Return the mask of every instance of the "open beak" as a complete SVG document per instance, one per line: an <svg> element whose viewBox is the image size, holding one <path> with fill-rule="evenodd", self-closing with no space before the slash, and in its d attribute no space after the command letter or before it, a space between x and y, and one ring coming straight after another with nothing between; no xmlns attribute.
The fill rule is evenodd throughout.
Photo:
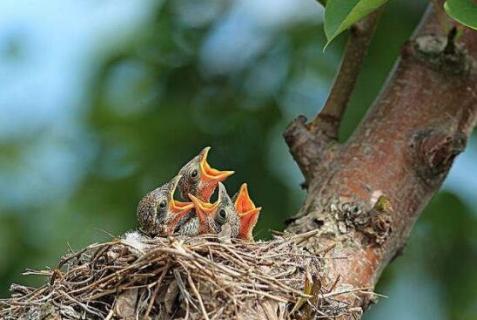
<svg viewBox="0 0 477 320"><path fill-rule="evenodd" d="M257 208L251 199L248 192L247 184L243 183L235 200L234 206L236 211L239 216L240 220L240 228L238 237L245 240L253 240L253 230L258 220L259 215L261 208Z"/></svg>
<svg viewBox="0 0 477 320"><path fill-rule="evenodd" d="M179 201L174 199L174 194L177 187L178 183L182 177L182 175L177 175L177 176L173 178L171 182L172 184L171 188L169 192L169 200L168 202L170 211L176 215L183 216L189 212L194 206L194 204L190 202L185 202Z"/></svg>
<svg viewBox="0 0 477 320"><path fill-rule="evenodd" d="M194 196L192 194L188 194L188 195L192 202L197 214L198 214L199 218L200 219L204 219L205 217L214 215L215 211L216 211L219 204L219 202L213 203L214 204L206 202L205 202Z"/></svg>
<svg viewBox="0 0 477 320"><path fill-rule="evenodd" d="M189 193L188 195L194 205L195 211L199 221L199 234L210 233L209 222L209 217L213 216L217 210L219 202L212 204L201 200Z"/></svg>
<svg viewBox="0 0 477 320"><path fill-rule="evenodd" d="M190 202L185 202L174 200L173 199L170 203L170 209L174 214L183 216L184 215L194 208L194 204Z"/></svg>
<svg viewBox="0 0 477 320"><path fill-rule="evenodd" d="M210 147L206 147L199 153L200 160L199 164L201 173L201 179L206 180L223 181L228 177L235 173L233 172L235 171L221 171L211 167L207 161L207 159L208 153L211 148Z"/></svg>
<svg viewBox="0 0 477 320"><path fill-rule="evenodd" d="M215 203L211 203L205 202L196 197L191 194L188 195L192 202L194 207L198 210L206 214L207 215L213 215L216 210L218 206L218 202Z"/></svg>
<svg viewBox="0 0 477 320"><path fill-rule="evenodd" d="M256 208L255 205L251 199L248 192L247 184L243 183L240 188L239 192L235 200L235 201L234 205L236 210L239 214L244 213L251 210Z"/></svg>
<svg viewBox="0 0 477 320"><path fill-rule="evenodd" d="M172 214L172 219L168 224L166 230L166 234L171 235L175 231L177 226L183 217L185 217L194 207L193 203L189 202L185 202L177 201L173 199L173 200L169 202L169 209Z"/></svg>
<svg viewBox="0 0 477 320"><path fill-rule="evenodd" d="M239 215L240 219L240 226L238 238L246 240L251 241L253 240L253 230L258 220L259 214L261 210L261 207L257 208L255 208L246 212L246 213Z"/></svg>

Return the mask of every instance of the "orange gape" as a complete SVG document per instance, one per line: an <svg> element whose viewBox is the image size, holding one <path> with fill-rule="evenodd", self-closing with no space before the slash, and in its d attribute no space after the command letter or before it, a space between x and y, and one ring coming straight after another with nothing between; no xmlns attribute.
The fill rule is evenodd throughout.
<svg viewBox="0 0 477 320"><path fill-rule="evenodd" d="M172 235L178 224L193 208L194 207L193 203L189 202L183 202L176 200L172 199L169 204L170 210L173 216L171 220L167 223L166 230L165 230L167 235Z"/></svg>
<svg viewBox="0 0 477 320"><path fill-rule="evenodd" d="M155 189L144 196L138 204L137 213L140 229L145 233L151 236L159 235L163 236L172 234L180 221L191 212L194 206L192 202L183 202L174 199L174 193L178 183L183 176L178 175L160 187Z"/></svg>
<svg viewBox="0 0 477 320"><path fill-rule="evenodd" d="M199 222L198 229L198 234L204 234L213 233L210 222L219 206L219 200L215 203L209 203L201 201L200 199L190 194L189 195L190 199L194 205L195 211Z"/></svg>
<svg viewBox="0 0 477 320"><path fill-rule="evenodd" d="M240 226L239 231L238 238L251 241L253 240L253 230L257 222L261 208L262 207L257 208L251 199L248 192L247 183L242 184L242 185L234 203L235 209L240 219Z"/></svg>
<svg viewBox="0 0 477 320"><path fill-rule="evenodd" d="M229 177L234 174L234 171L223 171L212 168L207 161L207 156L209 153L210 147L206 147L201 151L200 155L200 160L199 164L200 170L200 181L198 193L199 198L204 201L209 201L213 193L219 182L222 182Z"/></svg>
<svg viewBox="0 0 477 320"><path fill-rule="evenodd" d="M182 167L179 172L183 177L179 184L179 190L183 198L186 199L189 193L203 201L208 202L219 183L225 180L235 172L233 171L222 171L211 167L207 160L207 158L210 147L206 147L195 157Z"/></svg>
<svg viewBox="0 0 477 320"><path fill-rule="evenodd" d="M139 203L137 213L141 230L152 236L161 235L169 235L176 233L180 235L193 236L207 233L253 241L253 230L257 222L261 208L257 208L248 193L247 184L243 183L233 201L230 197L223 183L235 171L222 171L211 167L207 160L210 147L206 147L196 156L180 169L179 173L169 182L147 194ZM210 198L218 187L218 197L216 203L210 203ZM187 203L173 198L177 187L181 200L192 201Z"/></svg>
<svg viewBox="0 0 477 320"><path fill-rule="evenodd" d="M208 153L211 147L205 147L201 152L199 156L200 180L197 195L198 198L204 201L209 201L219 182L223 182L225 180L235 172L233 171L221 171L217 169L211 167L207 160Z"/></svg>

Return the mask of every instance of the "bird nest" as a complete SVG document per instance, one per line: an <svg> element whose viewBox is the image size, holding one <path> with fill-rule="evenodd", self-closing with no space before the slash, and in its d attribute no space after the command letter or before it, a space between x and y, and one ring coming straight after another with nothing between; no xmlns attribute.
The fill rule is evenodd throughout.
<svg viewBox="0 0 477 320"><path fill-rule="evenodd" d="M242 241L203 236L192 238L169 237L151 239L134 232L126 235L121 239L99 244L94 244L80 251L71 253L63 257L56 268L43 271L29 271L25 273L49 277L47 283L37 289L18 285L11 285L11 298L0 300L0 319L177 319L257 319L322 318L333 317L348 313L347 305L337 299L341 293L322 285L321 258L298 245L312 235L311 233L289 236L276 236L272 241L251 243Z"/></svg>

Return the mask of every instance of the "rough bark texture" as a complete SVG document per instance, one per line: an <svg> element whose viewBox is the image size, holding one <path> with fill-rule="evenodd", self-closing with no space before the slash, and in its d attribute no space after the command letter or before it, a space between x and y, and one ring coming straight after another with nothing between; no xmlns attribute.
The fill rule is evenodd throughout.
<svg viewBox="0 0 477 320"><path fill-rule="evenodd" d="M442 183L456 155L463 151L467 140L477 120L477 74L475 62L477 55L477 32L466 29L460 39L454 44L455 32L451 31L449 36L444 33L432 10L428 10L412 39L403 46L401 56L384 88L351 138L343 146L322 139L323 133L319 131L311 132L303 117L298 119L285 132L286 140L294 157L304 173L309 184L307 197L301 210L288 227L289 232L300 232L319 229L320 233L306 245L317 251L330 246L329 255L345 257L347 259L330 259L326 265L329 282L344 288L374 288L383 268L401 251L418 216ZM343 299L364 311L371 301L368 296L351 295ZM376 209L375 203L382 194L392 207L392 211L385 212Z"/></svg>

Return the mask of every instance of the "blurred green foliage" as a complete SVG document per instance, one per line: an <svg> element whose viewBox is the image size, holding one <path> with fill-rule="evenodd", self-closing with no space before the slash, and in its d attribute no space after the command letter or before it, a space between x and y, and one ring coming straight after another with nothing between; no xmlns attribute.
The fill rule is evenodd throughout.
<svg viewBox="0 0 477 320"><path fill-rule="evenodd" d="M262 239L269 238L270 230L283 228L283 221L298 210L305 193L298 187L302 179L281 137L286 125L300 113L312 117L322 104L337 66L346 35L342 35L323 53L325 38L318 5L314 16L276 25L257 24L248 30L261 42L246 41L235 51L227 51L227 41L214 47L211 43L218 31L233 15L234 3L227 1L192 1L164 1L154 7L155 15L153 21L142 28L119 49L97 57L95 71L89 80L79 122L86 129L80 140L94 151L78 154L79 160L84 159L84 173L70 196L38 204L0 206L0 296L6 297L11 281L38 285L43 279L19 277L20 273L27 268L54 266L69 244L74 250L135 228L135 207L142 195L174 176L178 169L205 146L211 145L210 161L213 166L237 171L226 183L229 193L234 193L242 182L248 182L252 198L264 208L255 233ZM413 272L414 266L423 273L441 298L439 319L476 319L477 258L476 217L455 195L444 193L435 197L418 224L404 255L385 272L378 291L387 294L406 272ZM385 10L344 121L340 139L344 140L350 135L379 91L399 52L399 48L410 35L424 10L425 1L393 1ZM1 142L0 171L15 165L19 150L32 144L27 138ZM403 304L392 297L371 310L368 319L379 319L381 312L393 312L397 317ZM236 25L234 31L246 29L246 25ZM41 193L48 195L48 180ZM228 40L240 36L230 31ZM233 54L233 60L223 55Z"/></svg>

